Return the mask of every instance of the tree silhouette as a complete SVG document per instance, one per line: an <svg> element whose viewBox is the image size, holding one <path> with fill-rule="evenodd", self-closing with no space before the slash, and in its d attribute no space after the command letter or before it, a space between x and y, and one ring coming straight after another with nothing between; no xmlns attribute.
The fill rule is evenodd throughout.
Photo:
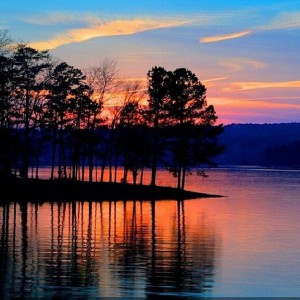
<svg viewBox="0 0 300 300"><path fill-rule="evenodd" d="M13 110L14 110L12 98L13 88L11 83L12 79L11 64L11 59L4 56L0 56L0 137L1 141L0 150L0 174L7 175L11 173L12 169L13 157L15 153L16 140L13 133L12 122Z"/></svg>
<svg viewBox="0 0 300 300"><path fill-rule="evenodd" d="M13 70L13 80L12 78L14 93L14 121L16 125L23 129L23 153L22 164L20 170L20 175L25 178L28 178L29 161L30 153L32 145L31 142L33 132L38 126L40 112L43 101L43 94L42 94L44 87L46 71L50 66L48 51L41 51L28 47L25 45L19 45L12 56Z"/></svg>
<svg viewBox="0 0 300 300"><path fill-rule="evenodd" d="M78 106L74 108L73 100L81 104L81 110L86 97L84 94L88 88L82 85L85 77L81 71L71 66L64 62L56 65L50 75L47 87L48 91L46 107L47 107L47 113L49 120L49 127L53 130L52 143L52 168L51 177L53 180L53 174L55 158L55 145L58 144L58 178L67 178L66 159L66 154L65 150L66 144L66 131L65 129L72 125L72 117L71 110L74 109L73 113ZM77 110L75 121L75 125L79 127L85 112Z"/></svg>
<svg viewBox="0 0 300 300"><path fill-rule="evenodd" d="M48 51L39 51L22 44L11 49L12 42L5 31L0 31L0 139L0 173L8 175L17 170L22 177L28 178L30 166L32 171L31 176L38 178L40 162L44 154L51 163L51 173L50 178L54 180L54 173L57 168L59 179L85 180L85 171L88 166L88 180L93 182L95 168L97 177L97 165L101 164L101 181L103 181L105 166L109 167L109 182L117 181L117 170L121 162L124 168L124 182L127 182L127 171L132 172L133 184L137 183L138 171L141 175L140 184L143 180L143 171L145 167L151 167L151 185L155 186L158 165L163 165L178 179L177 184L178 189L184 190L185 177L192 168L203 164L210 165L214 156L223 150L217 143L217 137L222 131L222 125L214 126L217 118L213 105L208 106L206 100L206 88L190 70L183 68L168 71L164 68L155 66L147 73L148 85L145 89L141 81L123 80L117 79L116 60L105 59L98 66L90 67L84 72L64 62L54 61ZM147 103L145 103L146 90L148 91ZM49 154L43 152L44 148Z"/></svg>
<svg viewBox="0 0 300 300"><path fill-rule="evenodd" d="M13 171L13 166L15 161L17 161L17 156L19 145L18 137L14 128L14 117L15 109L14 105L15 101L14 97L13 76L13 68L12 49L13 41L6 30L0 30L0 141L1 139L0 148L0 175L9 176Z"/></svg>
<svg viewBox="0 0 300 300"><path fill-rule="evenodd" d="M132 171L133 183L136 184L137 180L138 171L143 169L146 163L146 157L150 153L144 148L148 144L144 116L140 103L145 93L141 87L142 83L139 81L124 81L123 86L123 96L119 108L119 113L117 121L117 139L116 150L123 161L124 171L123 181L127 183L127 175L128 171Z"/></svg>
<svg viewBox="0 0 300 300"><path fill-rule="evenodd" d="M146 118L151 127L153 128L151 136L152 153L151 154L152 158L151 169L152 170L151 177L151 185L155 187L156 181L156 176L158 160L159 155L162 154L160 150L161 148L161 141L159 138L159 128L163 127L169 123L166 117L166 100L168 95L170 75L170 72L166 71L163 67L159 67L155 66L147 73L149 98L148 101L148 107L145 112L146 114Z"/></svg>
<svg viewBox="0 0 300 300"><path fill-rule="evenodd" d="M213 163L208 159L223 150L217 146L215 137L222 132L222 125L219 125L217 130L213 130L213 126L217 119L213 105L207 106L206 95L206 88L199 80L196 75L186 68L179 68L174 71L171 76L168 103L169 118L172 125L175 129L174 132L175 139L173 140L171 149L172 155L171 165L169 168L173 175L177 177L177 188L183 190L185 183L185 176L190 171L189 167L196 166L202 163Z"/></svg>
<svg viewBox="0 0 300 300"><path fill-rule="evenodd" d="M148 161L149 152L149 148L147 136L147 129L143 121L143 116L141 111L137 102L128 102L123 108L121 112L120 121L118 128L118 146L123 159L124 172L123 181L125 184L127 181L127 177L128 171L132 171L133 184L137 183L138 172L143 170ZM142 173L141 175L141 182L142 180Z"/></svg>
<svg viewBox="0 0 300 300"><path fill-rule="evenodd" d="M177 188L183 191L184 187L186 174L190 171L190 167L195 166L200 163L212 163L208 158L215 155L222 150L217 146L215 138L220 132L221 124L218 130L213 130L209 131L210 143L204 133L208 134L208 130L200 130L200 125L208 128L212 128L217 119L213 106L207 106L206 97L206 87L199 80L196 75L186 68L179 68L171 72L159 67L155 67L148 72L149 108L154 129L153 140L152 177L152 185L155 185L155 176L157 163L158 135L158 127L167 126L167 152L171 158L167 161L167 168L177 179Z"/></svg>
<svg viewBox="0 0 300 300"><path fill-rule="evenodd" d="M109 166L109 181L113 182L113 162L114 158L116 165L115 130L117 123L117 117L120 110L119 107L114 111L111 110L117 107L110 102L115 102L115 99L120 91L120 82L118 79L118 74L117 63L115 59L105 58L99 62L96 66L91 66L84 70L86 77L86 82L93 90L92 98L99 107L101 107L101 113L97 115L99 116L97 124L93 125L94 130L98 126L106 122L106 126L111 130L109 135L104 134L103 136L99 135L102 131L101 130L97 130L98 135L96 135L98 140L102 139L102 147L95 149L98 157L101 161L101 181L103 181L104 171L107 165ZM105 106L106 116L103 112Z"/></svg>

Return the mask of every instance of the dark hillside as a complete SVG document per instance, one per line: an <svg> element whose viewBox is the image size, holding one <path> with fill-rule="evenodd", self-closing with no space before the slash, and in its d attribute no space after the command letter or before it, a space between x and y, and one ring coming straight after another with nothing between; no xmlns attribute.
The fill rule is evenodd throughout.
<svg viewBox="0 0 300 300"><path fill-rule="evenodd" d="M300 164L296 159L289 159L292 157L300 156L299 149L296 142L300 141L300 123L282 123L280 124L233 124L224 126L224 133L219 137L220 144L225 145L225 152L217 158L218 165L252 165L298 167Z"/></svg>

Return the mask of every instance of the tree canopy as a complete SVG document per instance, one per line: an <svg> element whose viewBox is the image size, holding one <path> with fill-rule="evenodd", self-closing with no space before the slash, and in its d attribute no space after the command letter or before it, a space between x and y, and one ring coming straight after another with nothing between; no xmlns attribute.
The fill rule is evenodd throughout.
<svg viewBox="0 0 300 300"><path fill-rule="evenodd" d="M153 134L153 146L154 150L152 155L155 156L152 160L152 174L156 173L157 159L157 148L159 143L157 133L157 129L163 126L167 128L168 132L165 142L165 150L169 155L169 159L165 167L178 179L177 185L178 189L184 189L185 179L186 174L191 172L191 167L201 164L211 164L212 162L209 158L214 156L222 151L222 148L218 146L216 138L222 131L222 125L214 126L217 119L216 113L212 105L207 105L206 96L206 87L199 80L193 72L185 68L179 68L172 71L167 71L161 67L154 67L148 73L149 109L149 113L152 117L151 125L154 127ZM155 175L152 175L152 184L155 184Z"/></svg>

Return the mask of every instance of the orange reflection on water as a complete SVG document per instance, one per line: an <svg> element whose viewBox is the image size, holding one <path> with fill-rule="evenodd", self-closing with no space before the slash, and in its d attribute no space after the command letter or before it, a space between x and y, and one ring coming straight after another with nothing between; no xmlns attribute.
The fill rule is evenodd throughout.
<svg viewBox="0 0 300 300"><path fill-rule="evenodd" d="M103 202L79 202L32 204L8 204L1 207L2 213L1 253L6 259L1 264L1 271L5 270L3 281L12 294L16 293L26 296L33 296L26 293L37 285L42 296L55 293L66 286L94 286L97 296L114 296L124 290L124 284L132 296L139 296L145 293L176 292L186 289L194 292L203 293L210 290L212 285L217 250L215 233L203 218L202 226L195 230L194 222L198 222L199 214L185 214L185 201L161 201L155 202L127 201ZM11 283L10 278L22 278L20 285ZM47 289L52 286L56 286L55 291ZM38 284L38 277L43 283Z"/></svg>

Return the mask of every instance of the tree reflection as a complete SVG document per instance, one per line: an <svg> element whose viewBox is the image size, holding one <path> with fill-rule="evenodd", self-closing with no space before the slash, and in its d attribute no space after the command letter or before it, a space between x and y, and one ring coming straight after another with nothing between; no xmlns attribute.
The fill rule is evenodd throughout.
<svg viewBox="0 0 300 300"><path fill-rule="evenodd" d="M0 256L0 286L0 290L5 292L7 284L7 281L9 281L9 278L5 278L6 270L8 269L9 255L9 245L8 241L9 227L9 204L4 204L2 208L2 218L1 235Z"/></svg>
<svg viewBox="0 0 300 300"><path fill-rule="evenodd" d="M171 234L171 247L165 251L161 249L165 245L160 245L156 242L155 231L155 202L152 203L152 264L148 279L147 292L149 296L158 294L167 296L174 295L185 297L188 293L200 295L212 289L213 270L210 266L214 266L215 246L213 236L209 237L210 243L206 243L207 241L203 241L204 236L200 230L196 238L196 242L190 247L187 241L186 232L185 218L184 201L177 201L177 214L173 226Z"/></svg>
<svg viewBox="0 0 300 300"><path fill-rule="evenodd" d="M72 201L63 203L25 204L6 204L0 207L1 229L0 244L1 297L58 297L62 296L105 297L123 295L127 297L140 297L165 296L208 295L212 289L216 251L215 238L213 231L201 226L193 231L187 224L188 214L186 215L184 201L170 202L164 209L164 203L155 201L145 202L141 201L81 202ZM169 209L162 219L158 212Z"/></svg>

